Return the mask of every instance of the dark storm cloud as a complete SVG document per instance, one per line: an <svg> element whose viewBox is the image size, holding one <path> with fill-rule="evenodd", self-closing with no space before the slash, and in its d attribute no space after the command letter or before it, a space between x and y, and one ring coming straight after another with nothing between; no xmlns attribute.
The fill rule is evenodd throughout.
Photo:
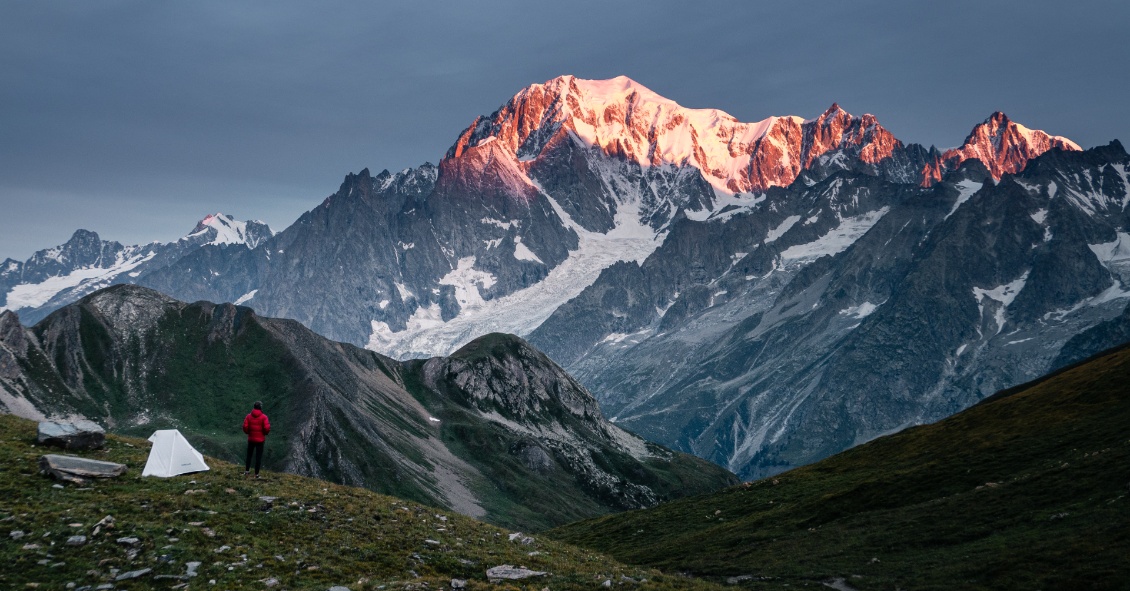
<svg viewBox="0 0 1130 591"><path fill-rule="evenodd" d="M1122 31L1130 10L1117 2L874 2L461 2L369 3L89 2L6 3L0 7L0 257L24 258L35 249L57 244L80 226L124 242L175 239L211 210L267 220L278 230L335 190L344 174L364 167L397 169L438 159L474 116L490 112L523 87L564 73L601 79L624 74L689 107L718 107L745 121L789 113L813 118L835 100L855 114L871 111L902 140L944 146L959 144L971 127L998 108L1026 125L1070 137L1085 147L1130 137L1125 98L1130 90L1130 52Z"/></svg>

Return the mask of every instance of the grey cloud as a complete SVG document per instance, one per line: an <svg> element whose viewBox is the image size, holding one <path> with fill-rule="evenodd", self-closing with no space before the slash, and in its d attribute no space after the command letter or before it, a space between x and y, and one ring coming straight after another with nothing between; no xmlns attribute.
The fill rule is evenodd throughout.
<svg viewBox="0 0 1130 591"><path fill-rule="evenodd" d="M0 235L0 257L24 258L33 250L61 242L80 226L124 242L176 238L207 212L219 210L283 227L334 190L344 174L364 167L397 169L437 159L474 116L492 111L523 86L567 73L594 79L624 74L687 106L720 108L745 121L786 114L814 117L835 100L854 113L872 112L902 140L942 146L958 144L973 125L999 108L1027 125L1070 137L1085 146L1130 139L1130 120L1123 105L1130 81L1124 74L1130 55L1121 26L1130 20L1130 8L1116 2L902 2L890 0L847 2L528 2L493 0L477 2L356 3L100 2L6 3L0 6L0 200L6 228Z"/></svg>

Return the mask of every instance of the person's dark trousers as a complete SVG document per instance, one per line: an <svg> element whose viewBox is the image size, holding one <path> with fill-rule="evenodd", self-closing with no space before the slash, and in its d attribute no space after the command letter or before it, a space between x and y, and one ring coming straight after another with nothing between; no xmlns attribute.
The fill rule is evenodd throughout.
<svg viewBox="0 0 1130 591"><path fill-rule="evenodd" d="M254 462L255 474L258 475L260 471L261 464L264 448L264 442L254 442L248 441L245 467L245 471L250 471L253 453L254 455Z"/></svg>

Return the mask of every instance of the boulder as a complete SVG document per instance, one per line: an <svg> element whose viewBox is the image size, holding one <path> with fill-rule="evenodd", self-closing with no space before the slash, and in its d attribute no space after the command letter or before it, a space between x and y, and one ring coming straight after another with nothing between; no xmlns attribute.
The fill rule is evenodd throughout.
<svg viewBox="0 0 1130 591"><path fill-rule="evenodd" d="M87 450L101 448L105 440L105 431L100 425L88 420L81 419L71 422L55 422L45 421L39 423L37 440L39 444L59 447L70 450Z"/></svg>
<svg viewBox="0 0 1130 591"><path fill-rule="evenodd" d="M153 570L150 568L144 568L142 569L136 570L123 573L119 575L115 578L115 581L123 581L138 578L148 574Z"/></svg>
<svg viewBox="0 0 1130 591"><path fill-rule="evenodd" d="M490 582L496 582L504 580L518 580L532 577L545 576L548 572L540 571L534 571L529 569L507 565L501 565L487 569L486 576Z"/></svg>
<svg viewBox="0 0 1130 591"><path fill-rule="evenodd" d="M40 457L39 467L42 472L60 480L76 484L85 484L89 478L111 478L119 476L126 472L127 466L116 463L55 454L50 454Z"/></svg>

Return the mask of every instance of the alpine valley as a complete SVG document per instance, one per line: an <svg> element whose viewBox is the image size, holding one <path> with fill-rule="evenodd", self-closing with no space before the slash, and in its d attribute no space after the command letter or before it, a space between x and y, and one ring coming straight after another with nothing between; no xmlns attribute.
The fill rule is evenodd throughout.
<svg viewBox="0 0 1130 591"><path fill-rule="evenodd" d="M789 116L744 123L719 110L685 108L625 77L594 81L565 76L524 89L495 112L471 122L439 162L397 172L348 174L339 190L277 235L265 230L239 244L194 243L166 256L141 254L146 247L109 247L87 232L24 263L6 260L0 273L5 306L30 323L90 292L77 279L97 268L125 269L140 255L146 264L104 276L102 283L137 283L182 300L246 303L263 315L294 319L320 334L401 359L468 354L488 332L514 333L545 353L594 394L610 420L652 441L711 460L748 479L809 463L889 432L949 416L989 395L1126 340L1120 322L1130 294L1130 158L1118 142L1085 150L1069 140L1024 127L998 112L974 127L962 145L946 151L900 142L871 115L854 116L835 105L814 119ZM3 398L11 410L37 403L18 391Z"/></svg>

